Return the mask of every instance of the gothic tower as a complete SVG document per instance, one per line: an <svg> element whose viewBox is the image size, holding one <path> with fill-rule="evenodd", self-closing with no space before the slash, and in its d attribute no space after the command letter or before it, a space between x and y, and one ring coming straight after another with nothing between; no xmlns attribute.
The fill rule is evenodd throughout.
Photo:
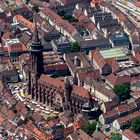
<svg viewBox="0 0 140 140"><path fill-rule="evenodd" d="M31 65L31 69L30 67L31 72L35 74L35 77L37 80L44 71L43 58L43 47L41 43L41 40L39 38L37 27L35 24L35 28L33 40L29 47L30 49Z"/></svg>
<svg viewBox="0 0 140 140"><path fill-rule="evenodd" d="M88 105L89 109L93 109L94 105L94 102L92 98L91 91L91 86L90 89L88 93L89 95L88 101Z"/></svg>
<svg viewBox="0 0 140 140"><path fill-rule="evenodd" d="M91 92L91 88L90 86L90 91L88 92L89 96L87 102L84 104L82 109L83 115L85 118L92 119L94 116L94 112L95 114L94 109L94 102L92 98Z"/></svg>
<svg viewBox="0 0 140 140"><path fill-rule="evenodd" d="M68 78L66 76L65 80L65 84L66 94L66 100L69 102L71 99L71 95L72 87Z"/></svg>
<svg viewBox="0 0 140 140"><path fill-rule="evenodd" d="M33 39L32 43L29 45L30 53L30 59L29 72L28 87L28 92L30 96L31 94L33 99L37 93L34 93L34 89L36 89L37 92L38 80L40 77L40 76L44 71L43 56L43 47L41 43L41 39L40 41L37 28L37 26L35 23L35 27ZM32 79L32 73L35 80L35 85L33 84Z"/></svg>

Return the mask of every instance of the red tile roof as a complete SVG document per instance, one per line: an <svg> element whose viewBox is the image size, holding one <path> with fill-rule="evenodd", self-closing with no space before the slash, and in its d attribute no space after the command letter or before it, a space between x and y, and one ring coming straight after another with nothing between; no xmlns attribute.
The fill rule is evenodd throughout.
<svg viewBox="0 0 140 140"><path fill-rule="evenodd" d="M125 112L126 110L127 112L127 106L123 104L118 106L118 111L121 113Z"/></svg>
<svg viewBox="0 0 140 140"><path fill-rule="evenodd" d="M28 51L27 47L23 44L19 43L20 44L15 44L8 46L8 50L10 53L17 52L24 52Z"/></svg>
<svg viewBox="0 0 140 140"><path fill-rule="evenodd" d="M119 110L116 109L109 111L103 114L104 119L110 119L108 120L113 119L114 119L118 117L119 116L118 111Z"/></svg>
<svg viewBox="0 0 140 140"><path fill-rule="evenodd" d="M112 101L108 102L105 102L103 103L105 107L106 111L109 111L113 109L118 106L118 102L116 101Z"/></svg>
<svg viewBox="0 0 140 140"><path fill-rule="evenodd" d="M46 134L41 131L34 125L33 124L31 120L26 124L28 125L26 125L28 130L32 132L34 136L35 136L41 140L53 140L54 139L52 134Z"/></svg>
<svg viewBox="0 0 140 140"><path fill-rule="evenodd" d="M17 21L30 29L33 30L35 29L35 24L29 21L22 16L18 15L15 16L15 17Z"/></svg>
<svg viewBox="0 0 140 140"><path fill-rule="evenodd" d="M120 76L122 77L116 76L112 73L113 74L108 75L106 79L108 83L110 83L112 86L119 85L126 83L130 83L132 79L130 76Z"/></svg>
<svg viewBox="0 0 140 140"><path fill-rule="evenodd" d="M7 31L6 31L2 37L2 38L5 42L6 40L11 38L12 37L11 32Z"/></svg>
<svg viewBox="0 0 140 140"><path fill-rule="evenodd" d="M99 92L110 99L111 100L113 100L118 101L117 97L118 99L117 95L113 92L113 90L106 88L105 85L95 81L95 80L90 77L87 77L85 81L84 80L85 84L90 85L94 87L94 89L98 91L96 95L96 91L95 94L96 97L98 93ZM102 100L101 98L100 100Z"/></svg>
<svg viewBox="0 0 140 140"><path fill-rule="evenodd" d="M136 111L136 112L130 114L124 117L122 117L118 119L117 120L120 126L125 125L129 123L134 119L140 116L140 111Z"/></svg>
<svg viewBox="0 0 140 140"><path fill-rule="evenodd" d="M82 98L87 97L85 98L89 97L89 95L88 90L80 86L75 86L74 84L72 92L77 95L84 97Z"/></svg>
<svg viewBox="0 0 140 140"><path fill-rule="evenodd" d="M74 130L75 131L82 128L84 126L85 122L86 121L82 118L80 118L80 119L73 122L73 126Z"/></svg>
<svg viewBox="0 0 140 140"><path fill-rule="evenodd" d="M118 16L120 21L122 22L126 22L126 18L127 19L125 15L121 12L116 16Z"/></svg>
<svg viewBox="0 0 140 140"><path fill-rule="evenodd" d="M122 134L130 140L138 140L139 137L136 135L138 134L136 134L130 130L129 129L122 132Z"/></svg>
<svg viewBox="0 0 140 140"><path fill-rule="evenodd" d="M68 68L69 67L65 64L57 64L59 65L54 65L44 66L45 68L44 67L45 71L58 70L67 70Z"/></svg>
<svg viewBox="0 0 140 140"><path fill-rule="evenodd" d="M5 120L5 119L0 113L0 126Z"/></svg>
<svg viewBox="0 0 140 140"><path fill-rule="evenodd" d="M106 65L106 61L105 60L99 52L100 51L93 51L92 54L92 59L94 59L96 63L97 63L100 68L102 68Z"/></svg>
<svg viewBox="0 0 140 140"><path fill-rule="evenodd" d="M55 78L52 78L43 74L42 74L39 80L42 82L44 82L48 84L53 85L58 88L63 89L65 89L65 83Z"/></svg>
<svg viewBox="0 0 140 140"><path fill-rule="evenodd" d="M109 59L105 59L106 63L110 66L111 66L112 70L113 73L119 70L120 69L119 65L116 60L115 58L107 58Z"/></svg>
<svg viewBox="0 0 140 140"><path fill-rule="evenodd" d="M136 76L131 76L127 75L119 76L112 73L113 74L108 75L106 78L107 83L111 85L113 88L115 85L119 85L127 83L135 83L139 81L140 77L140 75Z"/></svg>
<svg viewBox="0 0 140 140"><path fill-rule="evenodd" d="M80 82L84 82L84 80L88 77L90 77L96 80L100 78L100 71L99 70L95 70L93 71L89 72L91 71L84 71L78 72L78 77L80 81Z"/></svg>
<svg viewBox="0 0 140 140"><path fill-rule="evenodd" d="M53 119L55 120L52 120L46 123L45 126L47 126L51 127L56 126L59 122L59 120L57 119Z"/></svg>
<svg viewBox="0 0 140 140"><path fill-rule="evenodd" d="M101 0L92 0L92 3L95 4L99 4L103 1Z"/></svg>
<svg viewBox="0 0 140 140"><path fill-rule="evenodd" d="M82 26L90 31L97 30L96 26L91 20L88 16L84 15L84 13L82 11L75 9L73 13L74 13L74 15L79 21L78 25L80 23L81 23L81 27Z"/></svg>
<svg viewBox="0 0 140 140"><path fill-rule="evenodd" d="M74 132L74 128L71 126L63 129L63 133L64 137L66 137L72 133Z"/></svg>
<svg viewBox="0 0 140 140"><path fill-rule="evenodd" d="M62 19L59 15L52 10L47 7L45 7L45 9L40 12L47 16L51 19L53 19L56 24L60 26L61 26L71 34L73 34L76 30L74 26L67 21Z"/></svg>
<svg viewBox="0 0 140 140"><path fill-rule="evenodd" d="M136 5L134 6L140 7L140 2L138 1L134 3Z"/></svg>
<svg viewBox="0 0 140 140"><path fill-rule="evenodd" d="M50 77L43 74L39 77L41 78L38 80L42 83L44 83L52 86L53 87L64 90L65 92L65 83L64 82L59 80L55 78ZM78 95L79 96L86 97L87 98L89 94L88 95L88 90L83 87L74 85L73 84L72 93Z"/></svg>

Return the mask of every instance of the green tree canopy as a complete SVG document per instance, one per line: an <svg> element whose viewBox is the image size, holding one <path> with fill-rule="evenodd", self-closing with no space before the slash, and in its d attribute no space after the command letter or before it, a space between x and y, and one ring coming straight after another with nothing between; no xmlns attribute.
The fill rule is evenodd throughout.
<svg viewBox="0 0 140 140"><path fill-rule="evenodd" d="M75 42L71 44L70 52L79 52L80 50L80 44L77 42Z"/></svg>
<svg viewBox="0 0 140 140"><path fill-rule="evenodd" d="M58 128L62 128L63 130L64 126L64 125L61 124L56 127Z"/></svg>
<svg viewBox="0 0 140 140"><path fill-rule="evenodd" d="M134 118L136 119L132 120L131 127L130 126L131 130L132 130L137 133L140 133L140 118Z"/></svg>
<svg viewBox="0 0 140 140"><path fill-rule="evenodd" d="M62 10L63 11L59 11L56 13L64 19L64 20L68 20L70 23L73 22L78 22L78 19L77 19L68 13L66 13L66 12Z"/></svg>
<svg viewBox="0 0 140 140"><path fill-rule="evenodd" d="M36 5L35 4L32 8L32 10L37 12L38 14L39 10L39 7Z"/></svg>
<svg viewBox="0 0 140 140"><path fill-rule="evenodd" d="M110 138L110 140L122 140L122 136L118 133L113 133Z"/></svg>
<svg viewBox="0 0 140 140"><path fill-rule="evenodd" d="M63 19L67 20L71 23L72 22L78 22L78 20L71 15L69 14L64 14Z"/></svg>
<svg viewBox="0 0 140 140"><path fill-rule="evenodd" d="M52 121L50 120L56 119L59 117L57 116L48 116L46 119L47 122Z"/></svg>
<svg viewBox="0 0 140 140"><path fill-rule="evenodd" d="M124 100L129 99L131 90L130 88L130 84L124 84L120 85L116 85L113 90L119 97L120 99L120 101L126 101Z"/></svg>
<svg viewBox="0 0 140 140"><path fill-rule="evenodd" d="M97 123L96 121L92 121L91 123L89 122L84 125L83 130L89 135L93 135L91 134L95 131Z"/></svg>
<svg viewBox="0 0 140 140"><path fill-rule="evenodd" d="M29 122L27 121L31 120L33 121L32 115L30 114L28 114L25 119L25 122Z"/></svg>
<svg viewBox="0 0 140 140"><path fill-rule="evenodd" d="M64 11L58 11L58 13L57 14L62 17L67 13Z"/></svg>

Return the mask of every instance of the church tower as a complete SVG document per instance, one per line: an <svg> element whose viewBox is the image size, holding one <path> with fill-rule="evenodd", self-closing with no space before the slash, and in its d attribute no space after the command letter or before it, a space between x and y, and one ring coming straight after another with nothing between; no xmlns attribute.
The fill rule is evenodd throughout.
<svg viewBox="0 0 140 140"><path fill-rule="evenodd" d="M71 99L71 95L72 87L68 78L68 77L65 78L65 82L66 96L66 100L69 102Z"/></svg>
<svg viewBox="0 0 140 140"><path fill-rule="evenodd" d="M88 92L89 96L87 101L83 106L82 108L83 116L88 119L93 119L95 112L96 112L94 106L94 102L92 98L91 92L91 88L90 86L90 91Z"/></svg>
<svg viewBox="0 0 140 140"><path fill-rule="evenodd" d="M43 47L41 43L41 39L40 41L37 28L37 26L35 23L35 28L33 40L29 47L30 49L31 65L30 71L35 74L35 77L37 80L44 71L43 58Z"/></svg>

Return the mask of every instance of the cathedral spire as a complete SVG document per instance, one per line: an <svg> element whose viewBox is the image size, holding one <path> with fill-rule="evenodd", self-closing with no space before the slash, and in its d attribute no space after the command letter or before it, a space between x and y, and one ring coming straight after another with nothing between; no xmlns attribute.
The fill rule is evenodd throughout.
<svg viewBox="0 0 140 140"><path fill-rule="evenodd" d="M31 45L31 49L34 50L38 51L36 50L42 50L43 48L42 43L41 45L41 41L39 37L39 31L38 33L37 23L35 19L36 18L34 18L33 23L34 21L35 28L34 26L33 37ZM35 17L35 15L33 16L34 17Z"/></svg>
<svg viewBox="0 0 140 140"><path fill-rule="evenodd" d="M35 21L34 19L35 27L34 31L33 35L34 33L33 39L30 45L31 63L32 61L31 67L31 71L35 73L36 79L38 79L43 72L44 74L44 70L43 55L43 47L40 39L39 36L36 22Z"/></svg>
<svg viewBox="0 0 140 140"><path fill-rule="evenodd" d="M37 43L41 43L40 42L38 31L37 27L37 23L34 19L35 28L34 33L34 40L33 40L35 44Z"/></svg>
<svg viewBox="0 0 140 140"><path fill-rule="evenodd" d="M89 96L88 101L88 106L91 108L93 108L93 101L91 93L92 92L91 85L90 88L88 92Z"/></svg>

